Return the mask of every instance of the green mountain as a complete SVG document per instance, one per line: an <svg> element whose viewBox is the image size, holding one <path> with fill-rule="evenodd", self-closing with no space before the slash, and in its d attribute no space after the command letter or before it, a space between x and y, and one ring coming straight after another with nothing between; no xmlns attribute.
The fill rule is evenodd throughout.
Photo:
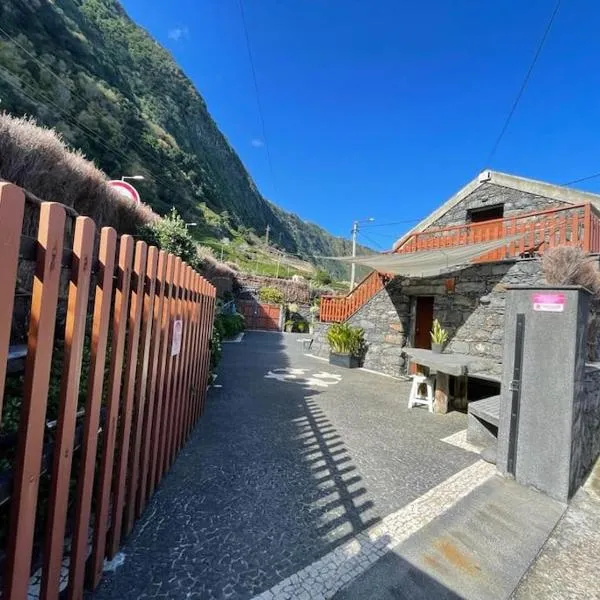
<svg viewBox="0 0 600 600"><path fill-rule="evenodd" d="M238 156L214 122L201 95L171 57L147 32L135 24L116 0L3 0L0 4L0 108L17 115L32 114L39 123L56 128L73 148L79 148L103 170L114 176L128 173L145 174L147 179L138 186L145 201L163 215L174 205L187 221L200 221L208 212L227 215L228 222L236 229L250 229L261 235L270 224L272 237L287 251L310 260L313 255L349 255L351 242L331 235L321 228L277 207L263 198ZM324 266L340 278L346 276L347 267L328 260Z"/></svg>

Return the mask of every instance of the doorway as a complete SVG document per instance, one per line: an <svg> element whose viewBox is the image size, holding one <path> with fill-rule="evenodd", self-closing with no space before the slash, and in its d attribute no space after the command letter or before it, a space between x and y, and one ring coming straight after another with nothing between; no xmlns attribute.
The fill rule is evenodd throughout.
<svg viewBox="0 0 600 600"><path fill-rule="evenodd" d="M418 296L416 299L415 320L414 341L414 347L417 348L431 349L431 338L430 334L433 325L434 297L430 296Z"/></svg>

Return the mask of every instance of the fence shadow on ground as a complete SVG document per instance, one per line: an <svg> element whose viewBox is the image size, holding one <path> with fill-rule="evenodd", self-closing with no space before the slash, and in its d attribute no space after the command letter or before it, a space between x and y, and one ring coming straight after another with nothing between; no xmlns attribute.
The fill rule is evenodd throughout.
<svg viewBox="0 0 600 600"><path fill-rule="evenodd" d="M124 549L126 564L108 579L94 596L96 600L149 596L211 598L252 598L302 569L379 521L373 510L374 504L344 440L317 401L333 379L326 374L338 371L318 362L311 367L293 358L300 356L295 338L276 333L250 333L239 344L227 344L218 381L223 387L211 390L205 415L149 506L148 516L141 520Z"/></svg>

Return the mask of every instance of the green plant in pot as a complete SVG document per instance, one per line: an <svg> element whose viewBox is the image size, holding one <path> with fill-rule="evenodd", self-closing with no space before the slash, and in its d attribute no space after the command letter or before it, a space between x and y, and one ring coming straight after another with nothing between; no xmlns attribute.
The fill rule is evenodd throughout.
<svg viewBox="0 0 600 600"><path fill-rule="evenodd" d="M446 330L442 328L440 323L438 319L435 319L433 323L433 328L431 332L432 347L431 348L434 353L442 353L444 345L448 339L448 335Z"/></svg>
<svg viewBox="0 0 600 600"><path fill-rule="evenodd" d="M364 330L360 328L351 326L345 323L340 324L334 324L329 327L326 336L330 348L329 363L332 364L349 368L359 367L364 349Z"/></svg>
<svg viewBox="0 0 600 600"><path fill-rule="evenodd" d="M284 325L285 332L291 333L293 331L295 323L293 320L287 320Z"/></svg>

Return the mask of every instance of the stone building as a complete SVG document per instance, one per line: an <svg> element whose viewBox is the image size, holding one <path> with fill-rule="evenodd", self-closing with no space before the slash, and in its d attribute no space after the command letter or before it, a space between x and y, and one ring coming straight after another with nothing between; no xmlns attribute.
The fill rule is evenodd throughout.
<svg viewBox="0 0 600 600"><path fill-rule="evenodd" d="M312 351L326 357L329 352L324 335L331 321L344 321L364 329L368 347L364 362L366 368L395 376L406 373L405 346L429 348L432 321L437 318L450 335L445 351L464 354L478 358L478 375L497 380L501 374L504 333L504 306L507 286L518 284L533 284L542 282L540 257L546 249L558 245L577 245L592 253L600 252L600 196L563 187L490 171L484 171L394 244L393 253L364 261L377 269L361 285L370 287L374 293L366 294L358 287L345 298L326 298L322 299L321 322L316 326ZM477 255L461 263L452 259L453 248L467 249L471 245ZM437 274L426 268L426 276L419 276L416 261L429 256L436 266ZM373 278L382 278L387 273L380 286L373 286ZM482 251L486 243L492 250Z"/></svg>

